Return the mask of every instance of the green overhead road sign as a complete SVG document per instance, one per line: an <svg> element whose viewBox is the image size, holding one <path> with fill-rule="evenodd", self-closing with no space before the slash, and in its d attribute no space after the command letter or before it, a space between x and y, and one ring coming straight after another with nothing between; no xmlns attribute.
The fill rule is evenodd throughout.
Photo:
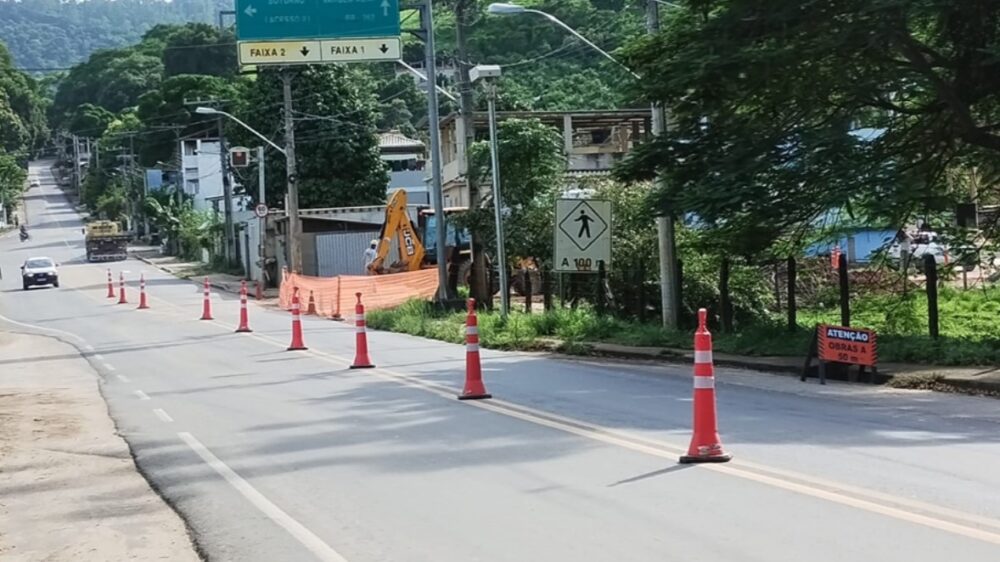
<svg viewBox="0 0 1000 562"><path fill-rule="evenodd" d="M236 0L237 40L242 41L256 41L302 39L325 39L398 37L400 33L399 0Z"/></svg>

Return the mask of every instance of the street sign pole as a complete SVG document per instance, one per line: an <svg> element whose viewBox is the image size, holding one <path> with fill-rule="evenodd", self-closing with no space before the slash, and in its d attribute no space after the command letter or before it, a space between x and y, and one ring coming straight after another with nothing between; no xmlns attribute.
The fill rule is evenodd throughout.
<svg viewBox="0 0 1000 562"><path fill-rule="evenodd" d="M257 148L258 171L258 205L266 205L264 145ZM258 248L260 272L260 277L259 281L264 282L265 278L265 274L266 254L265 250L266 242L266 214L259 219L259 248Z"/></svg>

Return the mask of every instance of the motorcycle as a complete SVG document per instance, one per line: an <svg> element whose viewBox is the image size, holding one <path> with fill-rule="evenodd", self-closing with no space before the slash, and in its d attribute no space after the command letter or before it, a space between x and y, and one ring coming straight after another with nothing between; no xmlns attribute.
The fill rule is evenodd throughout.
<svg viewBox="0 0 1000 562"><path fill-rule="evenodd" d="M19 235L20 237L21 242L23 242L29 239L30 238L29 234L25 231L21 231Z"/></svg>

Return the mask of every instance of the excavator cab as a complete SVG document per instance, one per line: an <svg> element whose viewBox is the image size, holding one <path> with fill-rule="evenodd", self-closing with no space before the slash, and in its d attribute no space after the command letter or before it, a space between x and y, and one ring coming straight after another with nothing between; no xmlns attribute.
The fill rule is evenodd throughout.
<svg viewBox="0 0 1000 562"><path fill-rule="evenodd" d="M385 217L376 246L376 256L368 268L369 274L376 274L395 273L418 270L422 268L425 254L425 250L416 227L412 223L408 214L407 197L405 190L397 190L387 204ZM399 259L388 263L389 255L392 251L394 246L398 249Z"/></svg>

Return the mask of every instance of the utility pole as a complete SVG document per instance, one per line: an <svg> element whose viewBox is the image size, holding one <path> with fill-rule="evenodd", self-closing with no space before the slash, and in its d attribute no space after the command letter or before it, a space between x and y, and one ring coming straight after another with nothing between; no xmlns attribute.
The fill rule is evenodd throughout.
<svg viewBox="0 0 1000 562"><path fill-rule="evenodd" d="M474 93L470 77L471 66L468 55L467 40L470 12L476 4L473 0L459 0L455 6L456 43L458 58L460 101L460 117L464 130L464 139L456 139L464 147L461 152L460 173L465 175L469 196L469 208L477 208L479 201L479 187L475 176L468 168L468 152L475 139L475 121L474 116L475 106ZM485 255L481 234L472 230L471 235L472 264L470 275L470 294L479 302L492 305L491 285L488 281ZM497 257L501 269L506 272L505 263Z"/></svg>
<svg viewBox="0 0 1000 562"><path fill-rule="evenodd" d="M443 197L440 137L440 124L437 89L433 15L433 9L431 0L425 0L423 5L424 26L427 34L425 43L427 68L428 111L431 146L432 188L433 204L436 210L436 234L438 281L438 300L442 302L448 299L448 284L446 246L446 236L447 224L444 210Z"/></svg>
<svg viewBox="0 0 1000 562"><path fill-rule="evenodd" d="M232 188L229 175L228 161L222 116L219 116L217 120L217 126L219 141L220 165L220 169L222 176L224 200L225 255L226 264L230 266L234 265L235 247L235 240L233 218L233 207Z"/></svg>
<svg viewBox="0 0 1000 562"><path fill-rule="evenodd" d="M79 197L82 191L81 189L80 166L80 147L79 138L76 134L72 135L73 151L74 186L77 191Z"/></svg>
<svg viewBox="0 0 1000 562"><path fill-rule="evenodd" d="M286 68L282 68L281 76L283 87L283 111L284 119L287 195L286 214L288 218L288 242L290 270L296 273L302 274L301 233L301 225L299 213L299 203L295 151L294 122L292 113L291 72Z"/></svg>
<svg viewBox="0 0 1000 562"><path fill-rule="evenodd" d="M676 329L678 325L678 314L676 298L677 292L677 267L674 219L672 209L667 209L662 216L656 218L657 226L659 257L659 270L661 293L662 326L669 329ZM660 28L658 4L656 0L646 0L646 25L648 34L653 35L658 33ZM652 127L654 136L658 136L666 130L664 110L660 104L653 102L652 107ZM658 172L655 182L656 188L663 190L665 186L663 174Z"/></svg>
<svg viewBox="0 0 1000 562"><path fill-rule="evenodd" d="M258 204L266 204L265 173L265 148L263 145L257 148L258 174ZM266 228L266 216L259 219L259 247L260 281L264 283L264 277L266 254L265 248L266 242L266 238L265 234Z"/></svg>

